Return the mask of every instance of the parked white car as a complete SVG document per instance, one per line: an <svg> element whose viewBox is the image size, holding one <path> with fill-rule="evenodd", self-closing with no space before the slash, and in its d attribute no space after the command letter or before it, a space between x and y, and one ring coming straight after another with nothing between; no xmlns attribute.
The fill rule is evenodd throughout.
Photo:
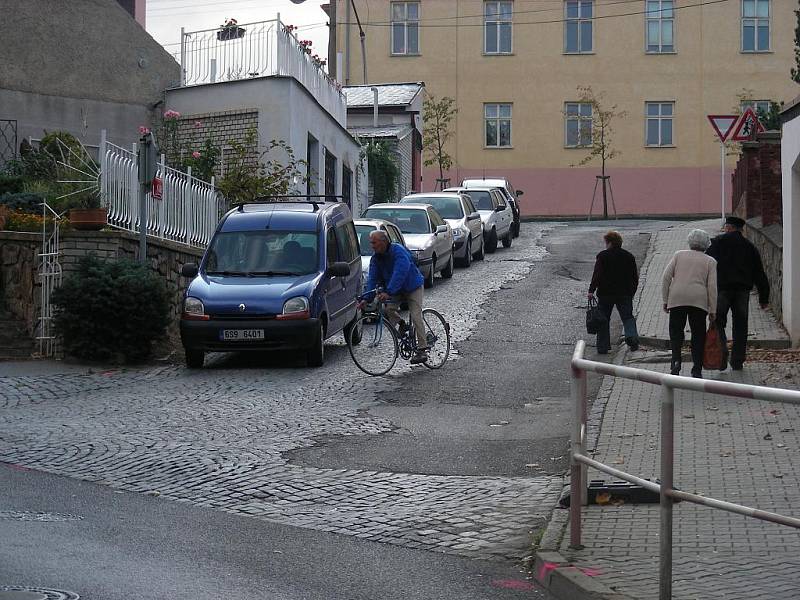
<svg viewBox="0 0 800 600"><path fill-rule="evenodd" d="M432 206L424 204L381 203L372 205L364 211L362 218L367 219L377 218L386 220L396 225L402 233L408 248L415 257L417 264L425 279L425 288L433 287L435 273L441 272L443 278L451 278L453 274L454 259L453 254L453 236L451 228Z"/></svg>
<svg viewBox="0 0 800 600"><path fill-rule="evenodd" d="M443 191L450 192L456 192L468 195L479 212L484 228L485 252L492 253L496 250L499 239L505 248L511 247L513 235L513 213L510 205L506 201L504 194L498 188L492 187L482 188L474 188L469 189L461 188L450 188Z"/></svg>
<svg viewBox="0 0 800 600"><path fill-rule="evenodd" d="M485 189L489 187L497 187L504 195L508 203L511 204L514 215L514 221L512 227L513 237L519 237L520 231L520 216L521 212L519 204L519 197L523 195L523 190L516 190L506 178L493 178L485 179L469 178L462 180L461 187L467 189Z"/></svg>
<svg viewBox="0 0 800 600"><path fill-rule="evenodd" d="M484 248L483 227L480 215L468 195L464 194L445 192L419 193L407 195L400 202L404 204L427 204L433 207L446 222L450 225L453 232L454 244L454 257L460 266L469 267L473 259L481 260L484 256Z"/></svg>

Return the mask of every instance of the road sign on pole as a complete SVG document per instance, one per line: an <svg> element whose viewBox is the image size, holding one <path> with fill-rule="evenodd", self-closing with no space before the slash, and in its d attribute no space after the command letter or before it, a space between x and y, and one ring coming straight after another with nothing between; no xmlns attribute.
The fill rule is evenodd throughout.
<svg viewBox="0 0 800 600"><path fill-rule="evenodd" d="M735 126L739 117L738 115L706 115L710 122L721 142L724 142L728 137Z"/></svg>
<svg viewBox="0 0 800 600"><path fill-rule="evenodd" d="M731 141L742 142L753 140L755 134L766 130L751 107L748 107L741 116L731 137Z"/></svg>

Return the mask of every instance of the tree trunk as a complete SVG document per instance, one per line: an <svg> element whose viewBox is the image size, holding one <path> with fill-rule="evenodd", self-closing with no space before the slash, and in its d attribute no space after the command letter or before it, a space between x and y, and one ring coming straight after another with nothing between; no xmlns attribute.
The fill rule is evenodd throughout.
<svg viewBox="0 0 800 600"><path fill-rule="evenodd" d="M605 174L605 155L604 128L601 128L601 168L602 184L603 206L603 213L604 219L608 219L607 200L607 180Z"/></svg>

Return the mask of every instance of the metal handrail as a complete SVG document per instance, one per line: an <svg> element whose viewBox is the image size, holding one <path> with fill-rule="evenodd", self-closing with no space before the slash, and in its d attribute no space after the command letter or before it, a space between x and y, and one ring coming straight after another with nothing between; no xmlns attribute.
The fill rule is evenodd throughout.
<svg viewBox="0 0 800 600"><path fill-rule="evenodd" d="M582 505L586 504L587 480L587 466L658 493L660 497L660 523L659 600L669 600L672 596L672 508L673 498L800 529L800 519L674 489L673 484L674 453L674 389L680 389L788 404L800 404L800 392L768 387L691 378L593 361L584 358L585 340L578 340L571 361L571 392L575 408L575 418L571 448L570 507L570 547L581 549L581 519ZM661 462L660 485L592 459L586 453L585 440L587 416L587 371L662 386L661 419Z"/></svg>

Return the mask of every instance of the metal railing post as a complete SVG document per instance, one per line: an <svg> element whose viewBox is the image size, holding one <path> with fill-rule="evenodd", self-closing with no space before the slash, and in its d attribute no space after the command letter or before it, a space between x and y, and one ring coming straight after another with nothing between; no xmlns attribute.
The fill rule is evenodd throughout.
<svg viewBox="0 0 800 600"><path fill-rule="evenodd" d="M570 548L581 549L582 506L585 494L585 487L583 483L585 468L575 457L583 452L583 426L586 400L585 395L585 387L581 381L585 375L581 370L571 364L571 377L570 386L574 409L574 424L571 445L570 504ZM582 358L584 345L579 340L573 358Z"/></svg>
<svg viewBox="0 0 800 600"><path fill-rule="evenodd" d="M186 38L185 29L183 26L181 29L180 56L180 82L181 86L186 86Z"/></svg>
<svg viewBox="0 0 800 600"><path fill-rule="evenodd" d="M672 600L672 569L673 499L667 494L673 487L674 455L674 390L669 384L662 384L661 419L661 442L660 446L661 458L660 507L660 533L659 600Z"/></svg>

